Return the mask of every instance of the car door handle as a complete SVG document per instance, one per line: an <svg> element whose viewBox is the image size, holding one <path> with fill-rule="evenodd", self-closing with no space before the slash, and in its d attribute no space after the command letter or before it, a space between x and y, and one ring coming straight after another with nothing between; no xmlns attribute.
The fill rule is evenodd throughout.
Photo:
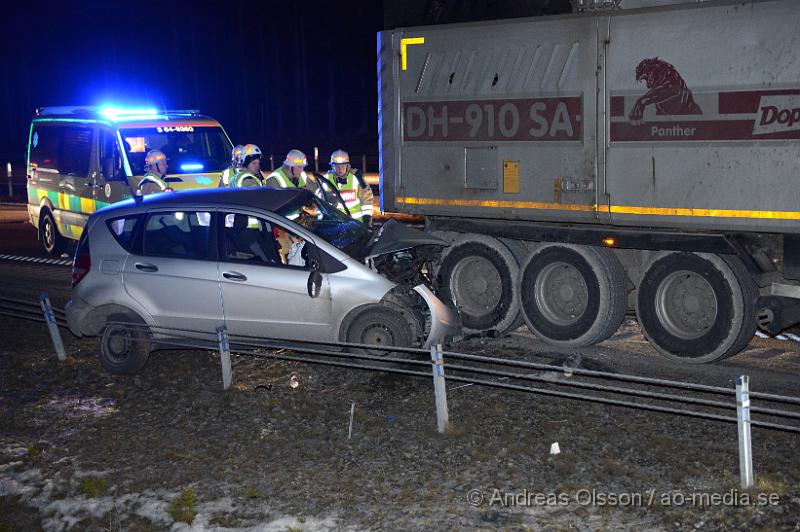
<svg viewBox="0 0 800 532"><path fill-rule="evenodd" d="M135 263L135 268L138 270L146 272L157 272L158 270L157 266L147 263Z"/></svg>
<svg viewBox="0 0 800 532"><path fill-rule="evenodd" d="M239 282L248 280L246 276L240 273L236 272L223 272L223 277L229 280L235 281L239 281Z"/></svg>

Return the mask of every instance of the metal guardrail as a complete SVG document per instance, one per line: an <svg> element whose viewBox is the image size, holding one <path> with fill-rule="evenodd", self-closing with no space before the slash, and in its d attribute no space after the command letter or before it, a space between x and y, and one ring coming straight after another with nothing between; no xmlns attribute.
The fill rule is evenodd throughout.
<svg viewBox="0 0 800 532"><path fill-rule="evenodd" d="M736 378L736 389L610 372L476 355L443 350L439 345L429 349L377 346L353 343L279 339L229 334L223 325L213 332L116 321L109 323L147 330L147 338L134 340L156 345L161 348L202 349L219 351L222 368L223 389L228 389L233 381L232 354L368 371L377 371L414 377L433 377L438 431L444 433L449 423L446 389L446 381L642 410L738 424L741 486L745 488L753 487L751 427L795 433L800 433L800 426L781 423L774 420L800 420L800 412L750 404L753 398L765 403L800 405L800 397L749 391L749 378L745 375ZM66 326L64 311L51 306L44 293L38 303L0 295L0 315L46 323L59 359L64 361L65 355L58 328ZM681 394L656 391L665 388L680 390ZM768 419L751 420L753 412ZM614 380L617 384L600 384L598 380ZM579 389L583 393L567 392L565 388ZM541 383L547 387L533 387L527 383ZM736 411L736 415L726 415L718 411ZM531 369L548 374L532 373ZM687 391L700 395L686 395Z"/></svg>

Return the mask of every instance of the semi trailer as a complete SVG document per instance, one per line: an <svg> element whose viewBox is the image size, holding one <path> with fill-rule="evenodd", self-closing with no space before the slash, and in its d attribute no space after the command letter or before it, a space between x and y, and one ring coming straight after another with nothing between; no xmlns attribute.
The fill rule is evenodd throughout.
<svg viewBox="0 0 800 532"><path fill-rule="evenodd" d="M648 342L669 358L686 363L713 362L736 354L748 344L758 324L772 334L800 322L800 30L800 3L795 0L580 2L574 14L532 18L394 29L380 32L377 39L381 210L424 216L427 230L451 243L431 267L441 294L458 306L467 332L501 334L525 324L537 336L554 346L588 346L605 340L617 330L627 311L635 311Z"/></svg>

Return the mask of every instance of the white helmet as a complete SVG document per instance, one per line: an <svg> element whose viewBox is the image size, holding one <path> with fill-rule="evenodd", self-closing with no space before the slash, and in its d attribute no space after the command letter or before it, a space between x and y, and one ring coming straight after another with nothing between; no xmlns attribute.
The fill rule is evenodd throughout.
<svg viewBox="0 0 800 532"><path fill-rule="evenodd" d="M146 169L152 169L162 160L166 162L167 158L163 152L159 150L151 150L146 156L145 161L145 165Z"/></svg>
<svg viewBox="0 0 800 532"><path fill-rule="evenodd" d="M351 170L349 154L345 150L338 149L331 154L330 164L331 170L336 177L343 177Z"/></svg>
<svg viewBox="0 0 800 532"><path fill-rule="evenodd" d="M246 166L256 158L260 159L262 154L261 150L257 145L253 144L247 144L242 147L241 156L242 162L241 166L244 167Z"/></svg>
<svg viewBox="0 0 800 532"><path fill-rule="evenodd" d="M241 145L237 145L233 148L232 153L231 164L234 168L242 166L243 158L243 150L245 148Z"/></svg>
<svg viewBox="0 0 800 532"><path fill-rule="evenodd" d="M283 164L289 167L299 167L303 168L307 166L307 159L305 154L301 151L297 149L293 149L289 151Z"/></svg>

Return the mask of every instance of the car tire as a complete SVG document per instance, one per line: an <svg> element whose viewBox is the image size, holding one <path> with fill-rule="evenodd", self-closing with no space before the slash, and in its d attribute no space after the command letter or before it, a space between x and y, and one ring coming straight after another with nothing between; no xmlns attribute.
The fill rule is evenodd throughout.
<svg viewBox="0 0 800 532"><path fill-rule="evenodd" d="M143 323L138 317L131 314L113 314L107 318L105 325L100 333L98 340L101 365L108 373L128 375L137 373L146 365L151 349L149 332L146 327L142 327Z"/></svg>
<svg viewBox="0 0 800 532"><path fill-rule="evenodd" d="M549 344L563 346L578 347L596 344L610 337L619 327L624 317L627 298L624 269L615 255L609 249L565 244L543 244L533 249L523 263L520 274L520 286L522 314L530 331Z"/></svg>
<svg viewBox="0 0 800 532"><path fill-rule="evenodd" d="M464 235L447 249L437 273L438 283L441 289L444 300L454 302L461 316L465 333L482 333L490 330L501 336L519 324L518 277L519 267L516 257L510 248L497 239L485 235L470 234Z"/></svg>
<svg viewBox="0 0 800 532"><path fill-rule="evenodd" d="M350 322L345 333L345 342L352 343L391 347L412 347L414 334L407 319L398 312L388 308L380 307L370 307L359 314ZM358 349L363 353L372 355L385 356L389 354L390 350L376 348L374 349Z"/></svg>
<svg viewBox="0 0 800 532"><path fill-rule="evenodd" d="M699 253L669 253L654 260L646 269L638 287L636 311L639 322L646 337L655 348L669 359L684 363L706 363L721 360L736 354L747 345L755 333L757 325L756 314L757 286L738 257Z"/></svg>
<svg viewBox="0 0 800 532"><path fill-rule="evenodd" d="M45 250L49 255L60 256L66 249L68 243L66 238L60 234L53 215L49 209L43 209L40 219L39 227L40 237Z"/></svg>

